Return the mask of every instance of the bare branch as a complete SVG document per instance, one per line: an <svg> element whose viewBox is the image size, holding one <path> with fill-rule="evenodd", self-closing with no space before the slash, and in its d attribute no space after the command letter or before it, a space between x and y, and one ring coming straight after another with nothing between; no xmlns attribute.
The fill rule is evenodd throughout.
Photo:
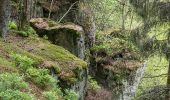
<svg viewBox="0 0 170 100"><path fill-rule="evenodd" d="M78 1L77 1L71 5L67 11L58 22L59 24L63 19L69 12L72 8Z"/></svg>
<svg viewBox="0 0 170 100"><path fill-rule="evenodd" d="M161 77L165 76L164 77L168 76L168 74L159 74L161 75L152 76L142 77L145 78L152 78Z"/></svg>
<svg viewBox="0 0 170 100"><path fill-rule="evenodd" d="M51 1L50 9L48 17L49 20L51 15L51 11L53 4L54 0Z"/></svg>

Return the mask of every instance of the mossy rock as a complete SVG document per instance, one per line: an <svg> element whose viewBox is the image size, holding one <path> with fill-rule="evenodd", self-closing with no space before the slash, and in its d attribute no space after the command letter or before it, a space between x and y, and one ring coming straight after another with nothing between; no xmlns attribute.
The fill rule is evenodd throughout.
<svg viewBox="0 0 170 100"><path fill-rule="evenodd" d="M80 68L82 71L87 68L87 63L82 60L78 58L62 47L55 45L52 44L46 40L44 40L40 38L37 37L39 36L34 36L26 37L26 38L18 36L14 34L10 34L12 35L8 37L7 42L4 42L1 38L0 41L0 50L4 52L0 52L0 55L2 55L2 59L5 59L5 64L4 62L0 60L0 65L7 66L13 65L14 62L13 61L11 57L11 54L14 53L24 55L34 60L34 66L36 67L43 68L41 67L46 68L51 69L49 68L54 68L59 77L67 82L72 84L73 83L77 81L79 81L75 78L77 77L76 73L74 73L74 69ZM65 76L66 75L61 76L61 72L63 72L70 75L69 77ZM8 59L7 61L5 56L8 56L9 62ZM8 54L9 55L4 55L4 54ZM74 79L74 82L73 81Z"/></svg>
<svg viewBox="0 0 170 100"><path fill-rule="evenodd" d="M84 31L82 27L73 23L58 23L52 20L44 18L34 18L30 20L30 23L32 27L36 30L37 34L41 37L46 37L44 36L48 37L48 41L49 39L52 43L63 47L69 51L74 54L78 57L80 56L78 55L80 55L78 51L79 45L78 43L81 42L82 45L84 45L84 38L85 36ZM81 48L84 49L82 46Z"/></svg>
<svg viewBox="0 0 170 100"><path fill-rule="evenodd" d="M128 41L126 37L120 37L122 36L116 33L112 33L112 36L107 34L99 34L99 36L97 38L95 46L90 49L91 53L90 51L91 55L92 53L91 60L92 58L94 63L93 68L89 69L96 74L94 76L102 80L104 80L107 78L105 77L114 78L113 76L110 76L110 74L116 75L122 77L116 77L116 79L123 80L121 79L126 79L130 74L131 73L135 71L141 66L143 62L140 57L140 52L138 48L132 43ZM114 79L113 79L116 83L118 81ZM114 32L118 32L120 31L116 31ZM113 36L116 35L118 36Z"/></svg>

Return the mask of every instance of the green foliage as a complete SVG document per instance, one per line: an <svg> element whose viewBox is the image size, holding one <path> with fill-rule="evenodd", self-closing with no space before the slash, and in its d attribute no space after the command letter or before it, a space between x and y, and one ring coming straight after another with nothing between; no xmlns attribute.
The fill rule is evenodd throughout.
<svg viewBox="0 0 170 100"><path fill-rule="evenodd" d="M18 30L17 29L13 30L13 32L23 37L28 37L28 36L36 34L36 32L32 27L27 25L27 26L24 27L24 29ZM11 25L12 25L12 24L11 23Z"/></svg>
<svg viewBox="0 0 170 100"><path fill-rule="evenodd" d="M23 28L25 29L18 30L17 31L18 27L15 21L11 21L8 23L8 27L10 30L14 30L14 34L15 33L21 36L26 37L27 37L33 34L36 34L36 32L31 26L27 25Z"/></svg>
<svg viewBox="0 0 170 100"><path fill-rule="evenodd" d="M45 36L44 34L43 39L48 40L48 36L46 34Z"/></svg>
<svg viewBox="0 0 170 100"><path fill-rule="evenodd" d="M138 47L132 43L128 37L127 32L122 32L127 34L122 36L124 37L117 37L111 36L109 33L109 35L99 32L96 37L96 42L94 46L90 49L92 52L93 53L103 52L107 54L108 55L112 55L118 53L123 51L121 50L128 50L129 54L131 54L130 58L129 59L137 60L141 60L142 58L143 57L139 54L141 53Z"/></svg>
<svg viewBox="0 0 170 100"><path fill-rule="evenodd" d="M5 90L7 91L0 92L0 99L3 100L33 100L35 99L31 96L25 93L21 92L17 90L13 91L15 90Z"/></svg>
<svg viewBox="0 0 170 100"><path fill-rule="evenodd" d="M170 22L166 22L166 23L161 24L163 23L158 24L151 28L151 30L147 33L150 38L156 38L158 40L166 40L168 38L168 34L166 34L168 29L169 29L170 25Z"/></svg>
<svg viewBox="0 0 170 100"><path fill-rule="evenodd" d="M94 47L90 49L93 51L99 52L97 51L102 50L109 50L110 49L109 44L105 44L103 43L99 45L94 45Z"/></svg>
<svg viewBox="0 0 170 100"><path fill-rule="evenodd" d="M124 15L125 22L124 22L126 30L127 29L132 29L132 28L134 29L142 23L141 19L143 19L140 16L135 13L136 9L132 9L134 8L129 4L128 0L121 1L121 4L119 1L115 0L92 0L94 1L90 1L93 3L88 3L93 7L91 7L93 11L95 21L97 28L97 29L101 30L113 28L115 29L122 28L122 13L123 15L122 10L123 6L122 3L125 4Z"/></svg>
<svg viewBox="0 0 170 100"><path fill-rule="evenodd" d="M49 91L43 92L43 96L44 96L46 100L60 100L61 99L63 95L60 89L58 87L57 89Z"/></svg>
<svg viewBox="0 0 170 100"><path fill-rule="evenodd" d="M34 62L34 61L26 56L25 56L18 54L12 54L12 58L15 60L16 66L20 68L21 71L25 72L28 68L32 67L32 65Z"/></svg>
<svg viewBox="0 0 170 100"><path fill-rule="evenodd" d="M64 95L65 100L77 100L79 96L78 95L75 91L66 89L65 92L65 97Z"/></svg>
<svg viewBox="0 0 170 100"><path fill-rule="evenodd" d="M26 37L28 36L27 32L23 31L15 31L13 32L21 36Z"/></svg>
<svg viewBox="0 0 170 100"><path fill-rule="evenodd" d="M95 80L90 76L88 76L88 88L91 90L97 91L98 89L102 89L101 88L98 84L96 80Z"/></svg>
<svg viewBox="0 0 170 100"><path fill-rule="evenodd" d="M8 25L8 29L13 30L17 30L18 29L17 24L15 21L9 21Z"/></svg>
<svg viewBox="0 0 170 100"><path fill-rule="evenodd" d="M32 67L33 62L34 61L26 56L24 56L17 54L13 54L12 56L16 63L16 66L18 66L22 72L27 72L25 73L27 77L27 78L31 79L31 80L40 86L45 88L49 88L52 87L50 88L56 87L56 81L53 77L49 75L49 73L48 69L37 69Z"/></svg>
<svg viewBox="0 0 170 100"><path fill-rule="evenodd" d="M55 92L49 91L48 92L44 92L43 94L46 100L54 100L58 99L57 94L56 96Z"/></svg>
<svg viewBox="0 0 170 100"><path fill-rule="evenodd" d="M8 73L2 73L4 74L0 74L0 92L1 92L5 91L9 89L16 90L20 90L25 89L29 86L23 81L23 78L18 75L20 74Z"/></svg>
<svg viewBox="0 0 170 100"><path fill-rule="evenodd" d="M43 69L29 68L26 72L26 74L28 78L29 79L37 84L43 88L48 88L49 89L56 88L57 82L53 77L49 75L49 71L47 69Z"/></svg>
<svg viewBox="0 0 170 100"><path fill-rule="evenodd" d="M27 25L28 26L25 26L24 30L27 34L27 36L29 36L33 34L36 34L36 32L31 26Z"/></svg>
<svg viewBox="0 0 170 100"><path fill-rule="evenodd" d="M6 66L10 67L8 66L12 66L12 62L8 61L6 58L2 57L1 56L0 54L0 65Z"/></svg>
<svg viewBox="0 0 170 100"><path fill-rule="evenodd" d="M142 78L142 79L139 85L137 92L136 97L141 96L141 94L152 87L157 86L161 86L166 85L167 80L167 76L166 74L168 70L168 62L165 56L157 54L159 53L157 52L156 54L149 57L147 61L148 63L147 62L147 66L144 76L146 78ZM154 77L154 76L158 76L159 77Z"/></svg>

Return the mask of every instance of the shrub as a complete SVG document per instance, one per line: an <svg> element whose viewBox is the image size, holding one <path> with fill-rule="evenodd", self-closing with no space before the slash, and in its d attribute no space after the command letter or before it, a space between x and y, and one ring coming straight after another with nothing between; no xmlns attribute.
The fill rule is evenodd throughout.
<svg viewBox="0 0 170 100"><path fill-rule="evenodd" d="M47 69L43 69L29 68L26 72L27 78L28 78L33 81L33 82L37 84L43 88L56 88L56 84L57 82L53 77L49 75L49 71Z"/></svg>
<svg viewBox="0 0 170 100"><path fill-rule="evenodd" d="M17 28L17 25L15 21L9 21L8 26L9 29L12 30L17 30L18 26Z"/></svg>
<svg viewBox="0 0 170 100"><path fill-rule="evenodd" d="M23 31L14 31L15 33L21 36L26 37L28 36L27 32Z"/></svg>
<svg viewBox="0 0 170 100"><path fill-rule="evenodd" d="M13 32L21 36L26 37L27 37L33 34L36 34L36 31L30 26L26 26L21 30L16 30L18 29L13 30ZM11 26L12 28L12 25ZM10 29L11 29L11 28L10 27Z"/></svg>
<svg viewBox="0 0 170 100"><path fill-rule="evenodd" d="M54 90L43 92L43 96L44 96L46 100L58 100L62 99L63 94L62 93L60 89L58 88L57 88Z"/></svg>
<svg viewBox="0 0 170 100"><path fill-rule="evenodd" d="M35 99L31 96L25 93L21 92L17 90L5 90L7 91L0 92L0 99L3 100L33 100Z"/></svg>
<svg viewBox="0 0 170 100"><path fill-rule="evenodd" d="M48 40L48 36L46 34L45 36L44 34L43 39Z"/></svg>
<svg viewBox="0 0 170 100"><path fill-rule="evenodd" d="M2 73L4 74L0 74L0 92L5 91L9 89L16 90L20 90L25 89L29 86L23 81L23 78L18 75L20 74L16 74L12 73L14 74L8 73Z"/></svg>
<svg viewBox="0 0 170 100"><path fill-rule="evenodd" d="M57 94L56 96L55 92L51 91L47 91L49 92L44 92L43 95L44 96L46 100L54 100L58 99Z"/></svg>
<svg viewBox="0 0 170 100"><path fill-rule="evenodd" d="M102 89L101 88L98 84L96 80L95 80L90 76L88 76L88 88L91 90L97 91L98 89Z"/></svg>
<svg viewBox="0 0 170 100"><path fill-rule="evenodd" d="M15 60L16 66L18 66L19 67L21 71L25 72L29 67L32 67L33 61L33 60L29 58L26 56L25 56L18 54L12 54L12 58Z"/></svg>
<svg viewBox="0 0 170 100"><path fill-rule="evenodd" d="M36 31L30 26L26 26L24 29L27 34L27 36L31 35L32 34L36 34Z"/></svg>
<svg viewBox="0 0 170 100"><path fill-rule="evenodd" d="M65 97L64 95L65 100L78 100L78 96L79 97L77 93L75 91L66 89L65 92Z"/></svg>

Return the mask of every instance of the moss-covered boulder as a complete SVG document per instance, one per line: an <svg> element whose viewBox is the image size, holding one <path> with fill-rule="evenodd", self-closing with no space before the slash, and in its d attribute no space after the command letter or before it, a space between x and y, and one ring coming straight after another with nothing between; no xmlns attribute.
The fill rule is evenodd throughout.
<svg viewBox="0 0 170 100"><path fill-rule="evenodd" d="M56 45L54 45L47 41L39 38L36 36L31 36L27 38L22 37L12 34L6 39L9 41L5 42L1 39L0 42L0 66L1 71L17 71L15 67L14 66L14 62L11 57L12 54L15 53L24 55L34 60L34 66L38 68L46 68L50 70L53 69L54 72L64 84L69 86L74 84L80 80L79 77L83 77L84 76L79 76L82 71L85 70L86 70L87 66L86 62L78 58L72 54L68 51L61 47Z"/></svg>
<svg viewBox="0 0 170 100"><path fill-rule="evenodd" d="M47 36L50 41L54 44L59 45L63 47L71 52L80 58L84 59L84 47L85 49L84 42L84 32L82 27L78 25L71 23L59 24L51 20L43 18L33 18L35 19L31 19L30 22L31 24L37 32L37 34L41 37Z"/></svg>
<svg viewBox="0 0 170 100"><path fill-rule="evenodd" d="M126 40L129 39L125 36L121 37L124 32L116 30L110 34L98 34L96 41L96 45L92 48L91 47L90 53L92 54L91 59L90 74L95 77L98 82L104 87L109 90L112 91L113 97L112 99L118 100L122 97L127 100L131 100L130 99L134 94L135 89L136 91L136 87L139 83L139 81L143 74L143 71L145 67L143 64L144 63L141 59L140 52L135 45Z"/></svg>

